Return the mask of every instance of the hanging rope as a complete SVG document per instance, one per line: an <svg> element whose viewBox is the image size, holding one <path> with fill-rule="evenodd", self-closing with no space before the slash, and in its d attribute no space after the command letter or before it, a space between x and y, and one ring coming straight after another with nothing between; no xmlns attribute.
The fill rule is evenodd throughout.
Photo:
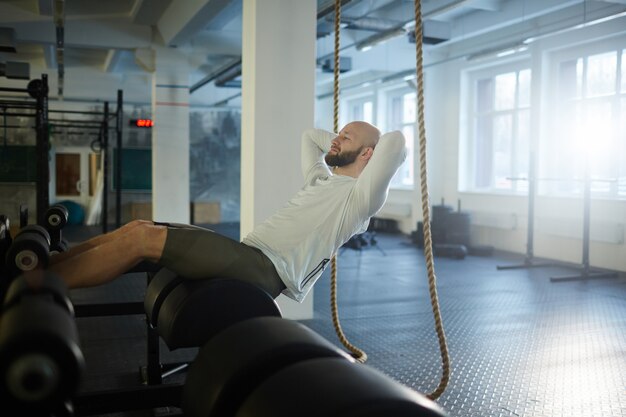
<svg viewBox="0 0 626 417"><path fill-rule="evenodd" d="M350 343L343 331L339 319L337 297L337 257L335 254L331 261L331 274L330 291L331 301L332 319L337 335L343 346L351 352L353 357L358 361L362 363L366 362L367 358L367 354L362 350ZM334 88L333 103L334 109L333 126L334 132L339 132L339 60L340 36L341 0L335 0L335 23L334 27L335 31L334 54Z"/></svg>
<svg viewBox="0 0 626 417"><path fill-rule="evenodd" d="M427 396L432 399L439 398L449 383L450 373L450 359L438 301L430 224L429 200L427 178L426 151L426 137L424 117L424 96L423 63L422 55L423 45L421 9L421 0L414 0L415 12L416 65L417 87L417 99L419 143L420 177L424 231L424 252L428 278L431 303L440 350L442 362L442 377L438 387ZM332 319L337 334L342 344L352 353L356 360L363 363L367 360L367 354L363 351L349 342L342 329L339 321L337 299L337 259L335 254L331 262L331 297ZM339 129L338 123L339 115L339 61L341 0L335 0L334 88L333 101L334 110L333 127L336 133Z"/></svg>
<svg viewBox="0 0 626 417"><path fill-rule="evenodd" d="M442 377L438 387L427 396L432 399L438 399L447 387L450 377L450 361L447 344L442 322L438 299L434 266L430 221L426 157L426 137L424 117L424 95L423 62L422 54L423 46L421 7L421 0L414 0L415 12L416 67L417 85L417 99L419 143L420 176L424 237L424 253L427 270L431 303L440 350L442 362Z"/></svg>

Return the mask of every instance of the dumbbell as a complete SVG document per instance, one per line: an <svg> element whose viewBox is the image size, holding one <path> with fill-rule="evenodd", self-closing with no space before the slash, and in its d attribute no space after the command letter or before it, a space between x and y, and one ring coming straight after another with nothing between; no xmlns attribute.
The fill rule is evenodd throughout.
<svg viewBox="0 0 626 417"><path fill-rule="evenodd" d="M78 336L70 302L67 297L65 285L58 277L47 271L33 271L22 275L13 281L3 304L3 313L0 325L0 403L8 415L55 415L65 408L68 401L76 393L84 367L84 359L78 343Z"/></svg>
<svg viewBox="0 0 626 417"><path fill-rule="evenodd" d="M51 238L50 252L64 252L68 250L68 244L66 240L62 238L62 230L68 222L69 216L68 210L64 205L57 204L47 208L44 218L44 223L43 225L49 233Z"/></svg>
<svg viewBox="0 0 626 417"><path fill-rule="evenodd" d="M54 242L51 243L50 250L51 253L55 252L60 253L65 252L69 249L69 245L67 241L68 240L62 239L60 241Z"/></svg>
<svg viewBox="0 0 626 417"><path fill-rule="evenodd" d="M10 223L8 218L4 215L0 215L0 261L4 260L4 257L8 248L12 242L12 239L10 231Z"/></svg>
<svg viewBox="0 0 626 417"><path fill-rule="evenodd" d="M46 268L49 262L50 242L50 235L44 227L37 225L28 225L21 230L16 236L7 251L6 256L6 267L10 276L18 276L21 272L30 271L39 268Z"/></svg>
<svg viewBox="0 0 626 417"><path fill-rule="evenodd" d="M44 219L46 229L51 230L60 230L67 224L69 216L69 212L65 206L58 204L56 204L49 207L46 211Z"/></svg>

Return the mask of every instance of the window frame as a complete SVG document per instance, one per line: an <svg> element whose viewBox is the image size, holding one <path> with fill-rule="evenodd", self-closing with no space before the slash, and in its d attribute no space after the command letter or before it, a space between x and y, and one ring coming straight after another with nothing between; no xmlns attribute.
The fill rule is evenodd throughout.
<svg viewBox="0 0 626 417"><path fill-rule="evenodd" d="M355 119L352 114L352 109L355 104L363 104L369 101L372 101L372 124L377 126L377 95L374 89L369 88L366 90L346 97L340 100L339 130L348 123L356 120Z"/></svg>
<svg viewBox="0 0 626 417"><path fill-rule="evenodd" d="M395 190L399 190L410 191L415 189L415 181L416 163L414 159L414 150L418 140L417 125L417 94L416 89L409 87L405 80L388 86L384 92L385 102L384 115L385 122L384 131L398 130L403 131L403 128L411 126L413 131L413 143L407 143L407 147L408 151L406 160L403 164L409 165L409 176L411 179L411 184L400 184L394 182L395 176L390 185L390 189ZM392 103L394 99L398 98L402 99L403 96L411 93L416 94L416 109L415 120L411 122L401 122L398 124L393 124L393 113Z"/></svg>
<svg viewBox="0 0 626 417"><path fill-rule="evenodd" d="M559 83L561 65L568 61L583 60L582 83L580 97L567 100L577 101L585 112L588 105L597 102L609 102L612 110L612 116L611 125L616 133L613 145L617 147L610 162L613 175L608 175L623 182L609 182L608 191L602 191L592 183L591 196L595 199L604 199L614 201L626 201L626 192L619 190L626 186L626 168L620 168L620 158L626 164L626 157L621 155L626 154L626 139L619 136L620 126L626 126L626 92L621 89L626 71L622 66L626 60L626 36L622 35L611 39L593 42L561 49L550 54L548 78L550 87L547 95L549 112L545 128L547 137L554 137L558 135L561 118L559 112L564 111L561 107L561 98ZM597 95L593 96L586 92L588 63L590 57L616 51L615 89L612 94ZM583 183L579 180L578 185L560 186L558 182L539 183L538 191L539 195L546 195L562 197L579 198L583 192ZM552 162L548 156L557 152L559 148L566 140L553 140L549 143L540 143L539 151L541 156L539 168L540 176L554 177L559 175L554 169ZM579 179L583 179L584 173Z"/></svg>
<svg viewBox="0 0 626 417"><path fill-rule="evenodd" d="M511 109L501 110L492 109L489 113L492 121L490 125L494 128L493 115L512 114L511 141L512 148L519 146L519 115L523 112L527 112L529 120L528 125L529 136L532 132L533 116L533 68L531 60L527 54L504 61L493 62L487 65L468 68L462 72L461 105L461 125L459 155L458 192L497 195L525 195L529 192L527 182L513 180L510 189L496 188L495 184L494 161L494 152L493 145L490 152L492 167L489 187L477 187L476 180L478 168L477 157L478 153L477 146L478 137L476 133L478 121L477 100L478 93L477 84L480 80L491 79L495 81L496 76L514 72L516 76L515 106ZM530 94L528 106L519 106L519 74L525 70L530 71ZM533 138L529 137L527 146L533 150ZM516 151L512 149L509 156L511 160L515 159ZM529 167L530 161L526 160L526 166Z"/></svg>

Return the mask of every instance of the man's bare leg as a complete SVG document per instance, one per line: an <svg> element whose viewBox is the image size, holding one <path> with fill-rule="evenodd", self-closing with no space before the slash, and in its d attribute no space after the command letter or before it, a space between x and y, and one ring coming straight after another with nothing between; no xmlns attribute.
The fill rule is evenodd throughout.
<svg viewBox="0 0 626 417"><path fill-rule="evenodd" d="M141 220L135 220L128 223L120 228L108 233L96 236L68 249L67 251L51 255L49 264L53 265L66 260L86 251L95 247L116 239L120 236L127 233L132 229L140 225L153 224L151 221Z"/></svg>
<svg viewBox="0 0 626 417"><path fill-rule="evenodd" d="M101 244L87 248L81 252L54 263L47 268L61 277L70 288L91 287L111 281L124 273L143 260L158 261L161 257L167 235L167 230L165 226L155 225L151 222L142 222L129 227L125 231L102 239Z"/></svg>

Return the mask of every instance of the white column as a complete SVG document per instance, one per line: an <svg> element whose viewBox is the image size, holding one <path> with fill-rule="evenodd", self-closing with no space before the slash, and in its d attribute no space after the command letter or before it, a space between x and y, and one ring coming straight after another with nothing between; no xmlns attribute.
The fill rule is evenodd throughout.
<svg viewBox="0 0 626 417"><path fill-rule="evenodd" d="M303 130L313 127L314 120L315 54L317 0L243 0L242 67L242 147L241 170L241 235L245 236L258 224L271 215L299 190L303 182L300 166L300 138ZM313 318L313 296L312 291L303 304L298 304L281 295L279 302L285 316L298 319Z"/></svg>
<svg viewBox="0 0 626 417"><path fill-rule="evenodd" d="M187 59L174 48L158 48L156 52L155 69L152 82L152 112L154 123L152 130L152 182L153 190L152 203L153 219L157 221L188 223L190 219L189 198L189 73Z"/></svg>

